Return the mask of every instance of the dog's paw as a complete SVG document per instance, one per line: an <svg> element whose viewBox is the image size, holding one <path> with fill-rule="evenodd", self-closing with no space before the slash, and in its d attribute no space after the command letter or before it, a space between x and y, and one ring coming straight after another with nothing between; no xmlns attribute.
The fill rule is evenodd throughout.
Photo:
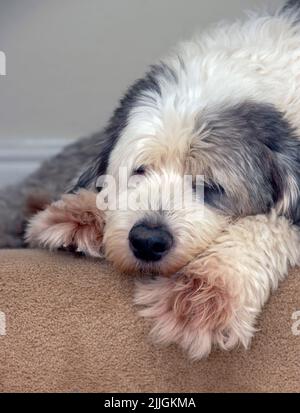
<svg viewBox="0 0 300 413"><path fill-rule="evenodd" d="M65 248L67 249L72 248L79 252L96 257L102 256L101 251L104 225L105 225L103 212L96 207L96 194L90 191L82 190L75 194L68 194L63 196L62 199L52 204L47 208L30 219L25 236L27 242L32 246L39 246L51 249Z"/></svg>
<svg viewBox="0 0 300 413"><path fill-rule="evenodd" d="M225 275L225 272L214 257L209 260L197 260L185 267L182 271L171 278L158 277L157 279L138 281L135 299L135 304L145 306L140 312L141 316L151 319L153 323L151 334L156 342L164 344L177 343L187 351L192 359L199 359L208 355L214 345L218 345L223 349L229 350L241 342L246 348L253 333L253 328L248 324L247 313L240 305L239 298L239 289L228 271Z"/></svg>

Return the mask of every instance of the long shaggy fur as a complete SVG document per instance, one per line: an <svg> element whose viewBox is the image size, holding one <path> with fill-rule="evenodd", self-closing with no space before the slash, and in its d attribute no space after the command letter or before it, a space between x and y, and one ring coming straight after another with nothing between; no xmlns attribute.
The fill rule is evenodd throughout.
<svg viewBox="0 0 300 413"><path fill-rule="evenodd" d="M96 194L82 189L77 195L72 194L64 195L62 199L52 204L46 209L33 217L28 226L26 236L28 240L32 241L32 245L36 244L38 246L54 249L59 247L68 248L74 247L78 251L94 257L100 257L101 253L104 223L105 224L103 213L96 207Z"/></svg>
<svg viewBox="0 0 300 413"><path fill-rule="evenodd" d="M74 195L68 195L32 219L26 237L31 243L56 248L73 246L90 255L98 256L100 250L119 268L129 273L141 272L144 276L137 284L135 303L143 307L140 314L153 322L152 336L160 343L177 343L195 359L206 356L215 345L227 350L239 344L247 348L255 331L256 318L271 293L287 273L289 267L299 263L300 181L300 41L299 2L290 1L285 8L274 14L252 15L247 21L220 25L206 33L182 44L161 62L151 67L148 73L128 90L105 130L101 150L80 177L73 189ZM119 168L125 168L129 176L141 175L141 185L128 189L131 196L147 199L148 194L154 191L156 210L119 208L104 213L98 210L96 203L97 178L104 174L112 176L120 184ZM164 228L172 239L169 250L158 261L140 259L130 243L130 232L137 224L155 228ZM168 184L176 185L184 175L203 175L204 207L195 197L180 209L174 208L172 196L161 195ZM193 181L188 191L194 191L197 184ZM123 192L118 199L122 206L125 198ZM164 210L161 206L164 200L170 205ZM87 188L88 192L78 192L80 187ZM155 278L147 278L146 273L155 274Z"/></svg>

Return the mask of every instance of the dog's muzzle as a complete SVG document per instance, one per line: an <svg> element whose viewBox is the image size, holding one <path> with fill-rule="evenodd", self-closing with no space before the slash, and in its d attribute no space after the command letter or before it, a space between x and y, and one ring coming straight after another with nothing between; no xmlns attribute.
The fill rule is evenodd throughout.
<svg viewBox="0 0 300 413"><path fill-rule="evenodd" d="M129 241L130 247L135 257L143 261L150 262L154 262L158 261L164 257L168 252L171 248L173 244L173 238L169 231L165 227L161 226L151 226L146 223L140 223L133 226L129 234Z"/></svg>

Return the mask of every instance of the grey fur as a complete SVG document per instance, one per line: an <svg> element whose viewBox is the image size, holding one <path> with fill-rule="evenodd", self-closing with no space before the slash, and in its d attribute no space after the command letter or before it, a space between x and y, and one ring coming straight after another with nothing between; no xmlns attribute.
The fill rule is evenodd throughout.
<svg viewBox="0 0 300 413"><path fill-rule="evenodd" d="M285 10L293 8L300 8L300 0L290 0L285 4L284 9Z"/></svg>
<svg viewBox="0 0 300 413"><path fill-rule="evenodd" d="M284 13L291 14L295 14L298 16L300 12L300 0L290 0L282 7L281 12L281 13L286 14ZM297 20L298 23L299 19L299 17Z"/></svg>
<svg viewBox="0 0 300 413"><path fill-rule="evenodd" d="M205 165L204 175L209 177L204 188L205 202L231 215L242 216L263 213L267 212L285 197L289 197L289 178L296 182L300 191L300 142L296 137L294 129L285 118L283 114L272 105L263 104L254 102L245 102L225 109L216 109L208 114L203 114L199 117L197 126L202 131L198 140L194 142L194 150L199 158L199 164ZM297 223L299 219L297 205L291 205L286 215ZM203 121L207 125L203 135Z"/></svg>

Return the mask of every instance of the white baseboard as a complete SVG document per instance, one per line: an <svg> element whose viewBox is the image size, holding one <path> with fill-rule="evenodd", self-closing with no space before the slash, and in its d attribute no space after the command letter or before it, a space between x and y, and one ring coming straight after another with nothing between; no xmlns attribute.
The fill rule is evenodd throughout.
<svg viewBox="0 0 300 413"><path fill-rule="evenodd" d="M2 139L0 141L0 187L20 181L36 169L46 159L60 152L63 147L71 143L71 141L67 139L61 139L53 138L45 139L46 138L38 140L34 139L8 139L10 140Z"/></svg>

